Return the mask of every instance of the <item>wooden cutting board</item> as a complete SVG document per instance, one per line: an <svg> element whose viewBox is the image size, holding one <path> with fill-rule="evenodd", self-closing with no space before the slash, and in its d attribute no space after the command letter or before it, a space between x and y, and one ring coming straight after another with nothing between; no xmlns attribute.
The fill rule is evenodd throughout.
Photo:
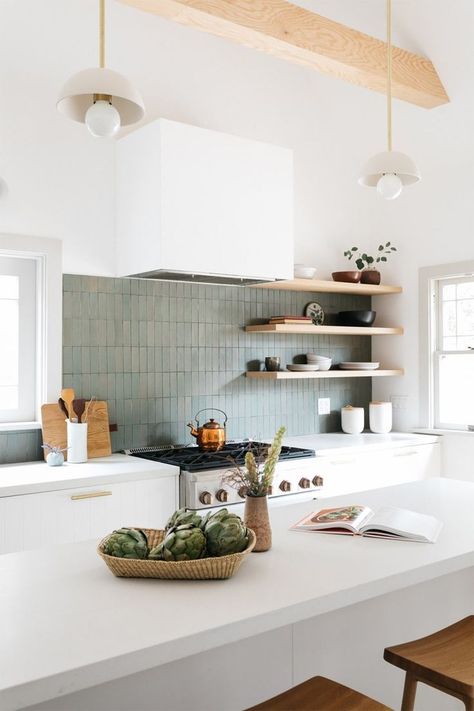
<svg viewBox="0 0 474 711"><path fill-rule="evenodd" d="M112 454L111 445L107 402L94 400L90 406L88 418L88 458L94 458L108 456ZM67 428L64 414L60 409L58 403L45 404L41 407L43 443L47 443L62 448L67 447ZM68 452L63 452L66 460ZM44 450L45 460L48 452Z"/></svg>

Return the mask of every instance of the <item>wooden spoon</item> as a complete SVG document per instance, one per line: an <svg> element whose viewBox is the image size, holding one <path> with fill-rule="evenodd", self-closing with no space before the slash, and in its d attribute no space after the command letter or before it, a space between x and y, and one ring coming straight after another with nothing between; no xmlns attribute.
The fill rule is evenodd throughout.
<svg viewBox="0 0 474 711"><path fill-rule="evenodd" d="M83 414L84 414L85 409L86 405L86 400L81 398L82 399L74 399L73 402L73 407L74 411L77 416L79 424L80 422L81 424Z"/></svg>
<svg viewBox="0 0 474 711"><path fill-rule="evenodd" d="M61 391L61 397L66 404L67 410L69 414L69 420L72 421L74 417L76 417L74 410L73 403L75 397L75 393L73 388L63 388Z"/></svg>
<svg viewBox="0 0 474 711"><path fill-rule="evenodd" d="M68 420L69 418L69 413L65 402L61 396L58 400L58 404L61 410L65 415Z"/></svg>

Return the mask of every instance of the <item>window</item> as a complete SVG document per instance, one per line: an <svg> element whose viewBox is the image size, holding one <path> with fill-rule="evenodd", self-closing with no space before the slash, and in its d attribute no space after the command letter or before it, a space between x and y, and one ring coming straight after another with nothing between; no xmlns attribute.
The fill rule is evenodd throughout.
<svg viewBox="0 0 474 711"><path fill-rule="evenodd" d="M432 281L432 362L431 367L432 389L432 422L435 428L465 430L474 425L474 275L448 276L444 278L437 278Z"/></svg>
<svg viewBox="0 0 474 711"><path fill-rule="evenodd" d="M56 401L61 387L62 313L62 293L61 242L56 240L16 235L0 235L0 317L1 331L0 354L0 430L30 429L39 426L41 403Z"/></svg>
<svg viewBox="0 0 474 711"><path fill-rule="evenodd" d="M35 259L0 257L0 322L2 326L2 342L0 348L0 422L31 421L35 419L36 400L37 364L37 264Z"/></svg>

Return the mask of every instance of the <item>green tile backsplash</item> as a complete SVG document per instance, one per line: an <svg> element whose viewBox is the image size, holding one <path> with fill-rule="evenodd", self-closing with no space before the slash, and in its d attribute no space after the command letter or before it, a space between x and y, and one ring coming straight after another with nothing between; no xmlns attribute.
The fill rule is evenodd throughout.
<svg viewBox="0 0 474 711"><path fill-rule="evenodd" d="M364 337L257 334L245 333L243 325L278 314L301 313L309 301L318 301L329 315L340 310L370 308L370 297L318 294L273 290L71 275L65 275L63 314L63 379L65 387L73 387L79 396L106 399L109 404L110 421L118 424L118 431L112 434L113 449L164 443L183 443L191 440L186 424L200 408L215 407L228 413L228 438L271 437L280 425L285 425L289 434L306 434L340 429L339 408L348 403L369 407L371 379L266 382L247 379L243 374L247 368L255 369L266 355L280 355L282 366L309 351L332 356L336 362L343 360L371 360L370 338ZM0 461L17 461L19 433L0 434ZM24 460L40 456L38 433L21 433ZM331 397L331 416L317 416L317 398Z"/></svg>

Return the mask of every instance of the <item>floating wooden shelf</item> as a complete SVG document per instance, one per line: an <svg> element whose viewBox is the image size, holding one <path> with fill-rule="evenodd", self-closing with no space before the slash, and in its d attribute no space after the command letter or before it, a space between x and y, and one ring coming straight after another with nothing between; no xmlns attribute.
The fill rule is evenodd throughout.
<svg viewBox="0 0 474 711"><path fill-rule="evenodd" d="M295 279L291 280L284 280L258 284L252 287L257 288L324 293L354 294L370 296L402 293L402 287L382 284L378 285L363 284L357 283L338 282L327 280L305 279Z"/></svg>
<svg viewBox="0 0 474 711"><path fill-rule="evenodd" d="M260 333L272 333L310 335L361 335L365 336L386 335L403 335L403 327L356 327L329 325L316 326L312 325L265 324L245 326L246 332Z"/></svg>
<svg viewBox="0 0 474 711"><path fill-rule="evenodd" d="M335 378L390 377L404 375L404 369L396 369L380 370L357 370L353 371L347 370L309 371L296 372L284 371L269 372L267 371L247 371L245 375L249 378L268 380L310 379Z"/></svg>

